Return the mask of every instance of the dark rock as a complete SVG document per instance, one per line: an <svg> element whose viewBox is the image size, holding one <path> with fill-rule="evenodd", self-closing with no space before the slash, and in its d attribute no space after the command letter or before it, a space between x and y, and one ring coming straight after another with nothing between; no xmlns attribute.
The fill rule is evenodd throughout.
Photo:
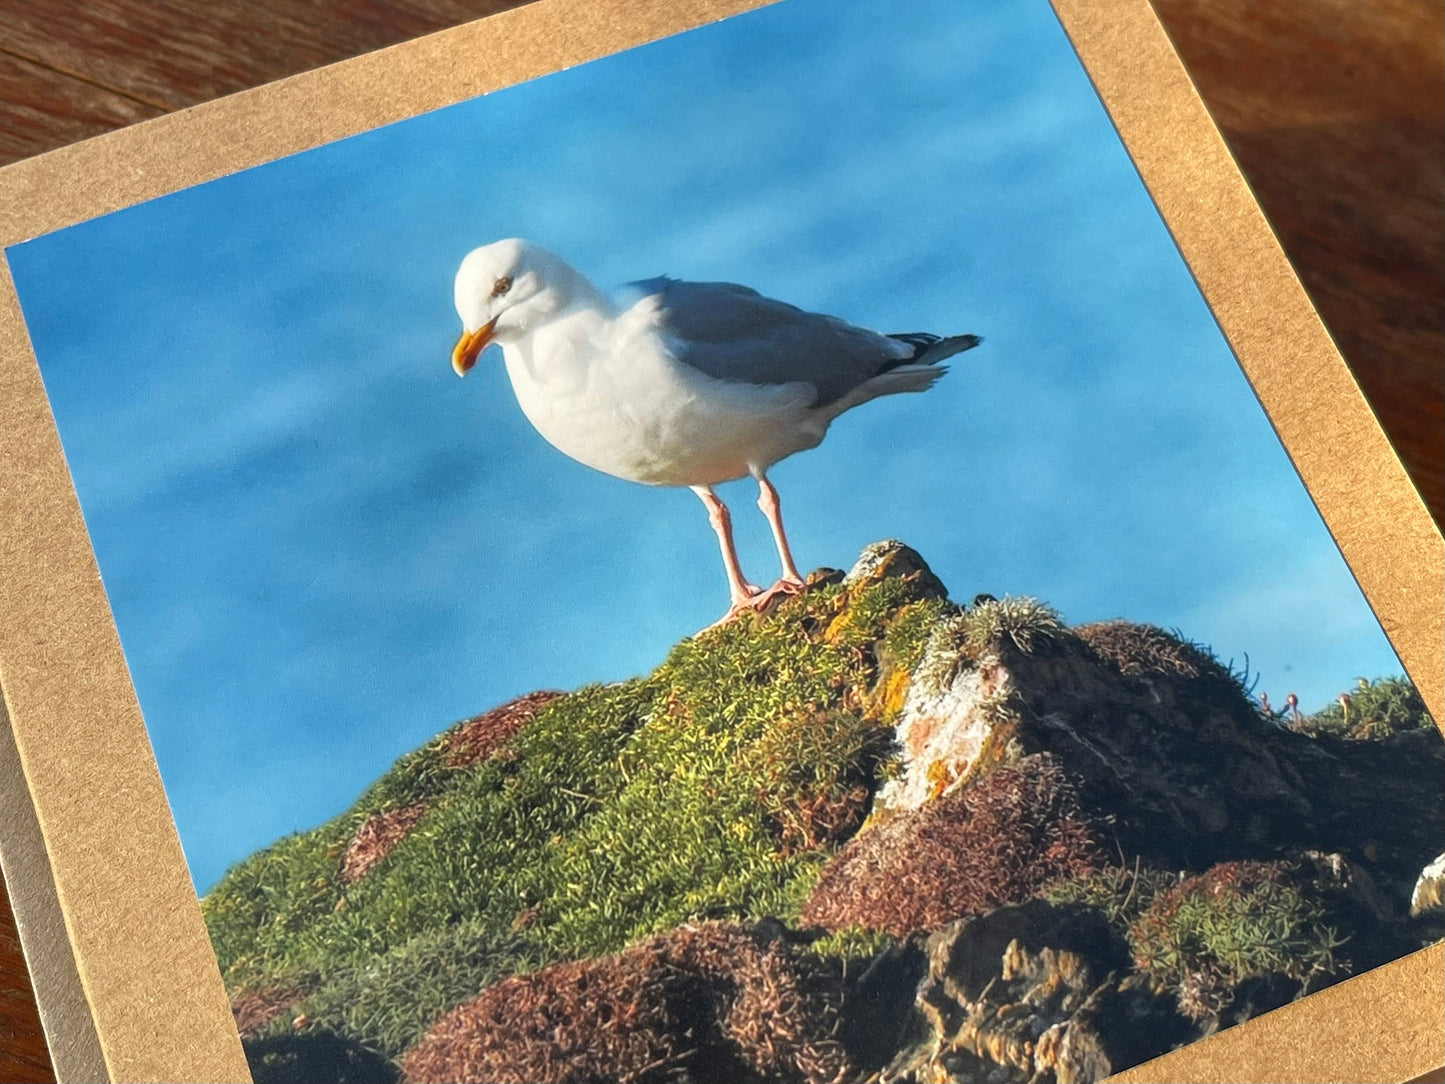
<svg viewBox="0 0 1445 1084"><path fill-rule="evenodd" d="M927 973L928 959L918 945L910 941L891 947L878 955L848 981L843 1004L840 1037L860 1075L866 1077L879 1070L902 1049L921 1039L921 1020L913 1010L919 986Z"/></svg>
<svg viewBox="0 0 1445 1084"><path fill-rule="evenodd" d="M1422 870L1412 891L1410 913L1415 916L1431 911L1445 910L1445 854L1441 854L1433 860Z"/></svg>
<svg viewBox="0 0 1445 1084"><path fill-rule="evenodd" d="M243 1046L255 1084L286 1084L303 1080L315 1084L393 1084L398 1076L395 1066L380 1054L349 1038L326 1032L314 1032L296 1035L285 1035L245 1041Z"/></svg>
<svg viewBox="0 0 1445 1084"><path fill-rule="evenodd" d="M946 1081L961 1084L1088 1084L1167 1050L1197 1031L1141 976L1129 974L1128 951L1119 936L1095 910L1080 906L1058 906L1032 901L950 925L932 936L927 944L928 972L918 995L918 1006L925 1023L915 1041L903 1050L880 1076L884 1082Z"/></svg>
<svg viewBox="0 0 1445 1084"><path fill-rule="evenodd" d="M874 582L882 579L914 577L915 598L947 598L947 589L916 550L895 539L889 539L866 546L843 580L847 584Z"/></svg>
<svg viewBox="0 0 1445 1084"><path fill-rule="evenodd" d="M1403 909L1407 904L1422 867L1437 854L1445 832L1445 752L1439 731L1423 729L1397 733L1382 739L1362 741L1323 736L1314 738L1283 731L1271 731L1270 744L1282 768L1296 778L1311 807L1299 823L1279 825L1276 834L1295 832L1314 849L1339 852L1371 870L1381 891Z"/></svg>
<svg viewBox="0 0 1445 1084"><path fill-rule="evenodd" d="M1236 680L1208 654L1158 629L1116 621L1067 631L1050 611L1029 600L1004 599L943 622L914 676L896 730L906 770L880 793L875 809L911 810L975 783L997 767L1039 753L1052 753L1075 781L1085 810L1112 821L1115 841L1126 857L1162 869L1202 870L1227 859L1279 857L1307 849L1337 852L1374 870L1380 891L1403 909L1422 866L1434 856L1445 833L1445 746L1436 730L1411 730L1370 742L1295 734L1262 720Z"/></svg>

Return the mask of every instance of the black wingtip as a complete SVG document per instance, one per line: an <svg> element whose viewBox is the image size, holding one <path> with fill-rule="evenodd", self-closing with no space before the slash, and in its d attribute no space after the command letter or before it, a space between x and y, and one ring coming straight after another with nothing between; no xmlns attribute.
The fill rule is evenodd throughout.
<svg viewBox="0 0 1445 1084"><path fill-rule="evenodd" d="M915 354L910 361L914 364L936 364L955 355L974 348L982 343L983 337L973 334L943 337L926 333L905 333L888 336L911 345L915 348Z"/></svg>

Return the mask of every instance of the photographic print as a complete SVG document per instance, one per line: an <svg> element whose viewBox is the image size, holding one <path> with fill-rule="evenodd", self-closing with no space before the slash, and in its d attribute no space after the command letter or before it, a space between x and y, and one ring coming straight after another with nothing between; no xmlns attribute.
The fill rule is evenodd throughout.
<svg viewBox="0 0 1445 1084"><path fill-rule="evenodd" d="M128 208L7 248L11 272L239 1035L256 1081L1086 1082L1100 1080L1439 941L1445 838L1441 736L1310 500L1049 5L786 1Z"/></svg>

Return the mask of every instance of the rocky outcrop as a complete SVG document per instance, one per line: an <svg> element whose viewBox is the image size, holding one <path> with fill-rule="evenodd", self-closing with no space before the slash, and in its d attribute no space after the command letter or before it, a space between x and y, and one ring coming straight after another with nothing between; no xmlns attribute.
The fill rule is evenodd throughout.
<svg viewBox="0 0 1445 1084"><path fill-rule="evenodd" d="M1359 683L1335 713L1262 715L1234 674L1202 648L1152 626L1114 621L1071 627L1040 601L979 595L957 606L917 552L892 541L868 547L850 572L815 572L802 594L680 642L652 673L628 681L524 697L463 721L403 758L332 823L285 839L232 869L202 904L258 1081L449 1080L1085 1084L1415 949L1442 933L1445 746L1404 678Z"/></svg>
<svg viewBox="0 0 1445 1084"><path fill-rule="evenodd" d="M886 579L909 580L914 598L946 598L948 593L946 587L919 553L897 539L888 539L868 545L860 553L854 564L841 578L845 586L857 588Z"/></svg>
<svg viewBox="0 0 1445 1084"><path fill-rule="evenodd" d="M917 997L923 1033L880 1074L883 1084L923 1081L1004 1084L1052 1081L1061 1084L1087 1084L1168 1050L1193 1030L1167 997L1159 995L1146 977L1131 973L1128 948L1096 910L1077 905L1055 906L1037 900L945 926L927 940L928 970Z"/></svg>
<svg viewBox="0 0 1445 1084"><path fill-rule="evenodd" d="M1071 628L1035 600L983 598L937 624L911 678L895 728L903 770L879 791L870 822L824 871L801 916L834 928L855 921L904 933L929 929L928 976L917 995L914 1036L889 1066L883 1080L1063 1084L1094 1080L1409 951L1424 933L1403 921L1416 871L1445 834L1445 750L1434 727L1381 728L1375 741L1298 733L1261 718L1234 675L1201 649L1157 628L1117 621ZM1053 782L1032 788L1023 815L998 820L987 797L1045 765ZM1443 878L1423 876L1415 898L1433 902ZM1044 873L1061 856L1074 868ZM1064 839L1088 838L1092 847L1065 846ZM1042 876L1009 881L1010 869Z"/></svg>
<svg viewBox="0 0 1445 1084"><path fill-rule="evenodd" d="M1084 809L1110 821L1112 840L1128 860L1159 868L1200 870L1227 859L1277 857L1308 848L1337 852L1372 866L1398 899L1445 836L1445 808L1438 781L1445 776L1445 751L1435 730L1415 729L1372 742L1303 736L1262 720L1234 676L1205 652L1157 628L1115 621L1067 629L1053 612L1031 600L985 601L939 624L913 677L896 730L905 769L877 797L878 810L906 812L965 790L998 768L1042 753L1055 757L1077 784Z"/></svg>
<svg viewBox="0 0 1445 1084"><path fill-rule="evenodd" d="M884 1084L1087 1084L1322 988L1350 973L1395 957L1407 946L1390 938L1394 923L1366 874L1339 856L1312 853L1295 860L1225 862L1190 877L1107 870L1055 886L1051 902L1035 899L948 924L925 941L927 973L917 992L912 1031L880 1078Z"/></svg>

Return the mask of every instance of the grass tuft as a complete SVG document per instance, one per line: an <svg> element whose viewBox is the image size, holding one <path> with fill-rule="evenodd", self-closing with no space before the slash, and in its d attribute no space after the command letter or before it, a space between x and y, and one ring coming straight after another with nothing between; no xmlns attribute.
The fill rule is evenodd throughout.
<svg viewBox="0 0 1445 1084"><path fill-rule="evenodd" d="M962 611L958 619L962 633L968 645L975 653L994 652L1007 645L1026 655L1046 654L1066 636L1065 627L1057 611L1035 599L1026 597L1007 597L1001 600L988 600Z"/></svg>
<svg viewBox="0 0 1445 1084"><path fill-rule="evenodd" d="M1298 722L1281 719L1289 728L1312 737L1329 735L1350 740L1379 740L1407 731L1434 728L1434 723L1419 692L1407 677L1396 676L1370 680L1359 678L1354 688L1324 710L1301 718Z"/></svg>
<svg viewBox="0 0 1445 1084"><path fill-rule="evenodd" d="M1237 683L1229 668L1220 663L1208 649L1155 626L1118 620L1113 620L1077 626L1072 632L1088 644L1098 656L1116 669L1122 676L1132 678L1153 674L1184 681L1207 677L1232 684Z"/></svg>
<svg viewBox="0 0 1445 1084"><path fill-rule="evenodd" d="M1133 868L1110 866L1078 876L1061 879L1048 886L1040 895L1049 902L1057 904L1081 904L1096 909L1121 936L1125 937L1131 924L1148 909L1159 893L1179 883L1181 875L1137 865Z"/></svg>
<svg viewBox="0 0 1445 1084"><path fill-rule="evenodd" d="M1147 909L1130 923L1128 938L1138 967L1178 993L1181 1011L1198 1020L1217 1014L1227 1007L1239 985L1249 979L1276 976L1305 985L1342 969L1335 953L1345 942L1331 923L1323 886L1315 872L1290 862L1237 861L1220 864L1160 892Z"/></svg>

